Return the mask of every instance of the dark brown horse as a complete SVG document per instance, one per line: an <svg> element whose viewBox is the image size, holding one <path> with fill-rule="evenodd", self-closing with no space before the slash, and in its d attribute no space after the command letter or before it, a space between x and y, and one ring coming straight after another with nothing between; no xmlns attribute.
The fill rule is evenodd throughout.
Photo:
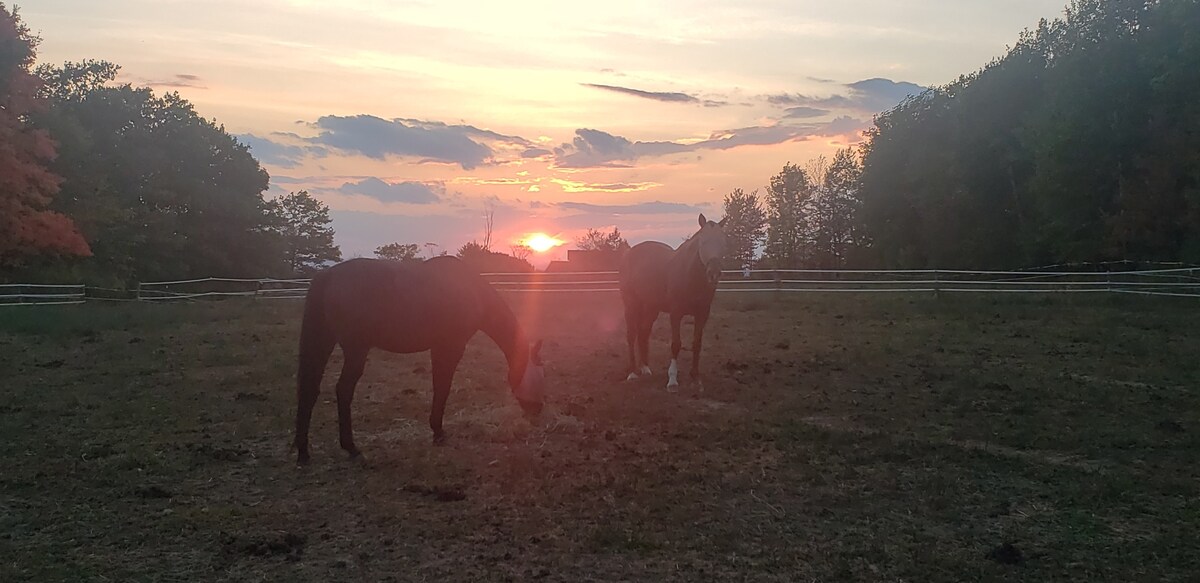
<svg viewBox="0 0 1200 583"><path fill-rule="evenodd" d="M700 385L699 365L703 333L720 276L727 241L723 230L724 218L720 223L709 221L700 213L699 218L700 230L675 250L663 243L651 241L641 243L631 248L622 259L619 278L625 313L630 360L629 379L636 379L639 374L647 375L651 373L648 363L648 345L653 325L661 312L668 312L670 316L672 339L667 388L671 390L678 386L678 355L681 349L680 327L684 316L691 315L694 321L691 373L692 380Z"/></svg>
<svg viewBox="0 0 1200 583"><path fill-rule="evenodd" d="M309 424L326 364L336 343L342 347L344 362L336 387L340 444L353 458L360 454L353 441L351 422L351 404L356 385L363 372L369 350L375 348L397 353L430 352L434 397L429 421L435 443L444 442L443 415L453 376L470 338L480 329L498 345L508 360L508 382L516 399L528 413L537 414L542 408L544 377L539 353L540 341L530 346L514 315L497 291L474 271L454 257L439 257L418 263L402 263L369 259L353 259L333 266L313 277L306 299L301 332L297 391L298 401L295 442L300 464L309 461Z"/></svg>

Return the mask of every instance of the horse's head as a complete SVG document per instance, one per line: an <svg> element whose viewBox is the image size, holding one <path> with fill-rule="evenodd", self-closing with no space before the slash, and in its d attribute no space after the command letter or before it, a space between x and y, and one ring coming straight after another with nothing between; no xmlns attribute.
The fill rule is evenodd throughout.
<svg viewBox="0 0 1200 583"><path fill-rule="evenodd" d="M710 221L701 213L698 218L700 229L693 237L696 242L700 261L704 267L707 280L709 284L715 286L720 280L723 263L727 245L726 236L723 229L727 217L718 222Z"/></svg>
<svg viewBox="0 0 1200 583"><path fill-rule="evenodd" d="M528 347L524 370L519 379L510 379L514 396L523 409L528 413L535 415L541 412L543 405L545 389L544 363L541 358L540 351L542 344L542 340L537 340Z"/></svg>

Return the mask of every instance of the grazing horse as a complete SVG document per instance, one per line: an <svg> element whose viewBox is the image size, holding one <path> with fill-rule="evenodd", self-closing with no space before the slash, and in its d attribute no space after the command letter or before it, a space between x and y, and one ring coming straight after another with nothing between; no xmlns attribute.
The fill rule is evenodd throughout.
<svg viewBox="0 0 1200 583"><path fill-rule="evenodd" d="M512 311L493 287L456 257L437 257L417 264L369 259L353 259L333 266L313 277L305 302L300 341L297 391L298 403L295 440L300 464L309 461L309 426L324 370L335 344L342 346L344 362L336 387L340 444L353 458L359 455L351 434L351 401L371 348L377 348L396 353L430 352L434 398L429 422L435 444L444 442L443 415L453 376L470 338L481 329L505 354L508 364L508 382L517 401L530 415L540 413L543 404L544 372L539 353L541 342L529 344Z"/></svg>
<svg viewBox="0 0 1200 583"><path fill-rule="evenodd" d="M721 274L721 266L726 247L726 239L723 229L725 220L718 222L709 221L700 213L699 218L700 230L674 250L662 242L648 241L632 247L623 257L620 268L619 281L624 306L631 370L627 380L636 379L640 374L649 375L648 346L653 325L661 312L668 312L670 316L672 339L667 389L672 392L678 385L678 356L681 349L680 327L684 316L691 315L694 320L691 379L700 384L699 366L703 332Z"/></svg>

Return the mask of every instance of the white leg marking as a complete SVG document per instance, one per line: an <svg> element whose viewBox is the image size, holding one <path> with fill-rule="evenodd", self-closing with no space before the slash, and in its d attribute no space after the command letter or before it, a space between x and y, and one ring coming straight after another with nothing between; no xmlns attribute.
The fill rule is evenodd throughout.
<svg viewBox="0 0 1200 583"><path fill-rule="evenodd" d="M668 385L667 383L668 390L672 390L673 387L677 387L679 385L678 378L678 368L676 359L671 359L668 371Z"/></svg>
<svg viewBox="0 0 1200 583"><path fill-rule="evenodd" d="M643 365L640 370L640 374L648 376L652 374L651 371L650 367L647 365Z"/></svg>
<svg viewBox="0 0 1200 583"><path fill-rule="evenodd" d="M627 376L626 381L638 380L638 373L636 372L632 372Z"/></svg>

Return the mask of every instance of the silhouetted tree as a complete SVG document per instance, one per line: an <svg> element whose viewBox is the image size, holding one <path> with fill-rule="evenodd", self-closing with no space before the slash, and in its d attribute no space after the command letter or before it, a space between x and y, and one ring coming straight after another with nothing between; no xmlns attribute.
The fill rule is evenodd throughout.
<svg viewBox="0 0 1200 583"><path fill-rule="evenodd" d="M821 179L820 186L814 190L809 216L813 263L815 267L828 269L845 267L851 252L863 243L855 222L859 203L857 198L861 173L861 164L850 148L837 150L832 162L821 162L810 166Z"/></svg>
<svg viewBox="0 0 1200 583"><path fill-rule="evenodd" d="M52 167L65 178L61 194L52 202L53 209L72 218L92 244L93 258L67 263L79 281L124 281L212 275L249 277L285 273L284 254L263 197L269 178L246 148L214 123L199 116L190 103L174 92L158 97L149 89L107 85L116 76L117 66L99 61L88 61L81 64L67 63L61 67L45 65L37 70L47 82L42 93L51 97L51 107L31 118L59 142L59 155Z"/></svg>
<svg viewBox="0 0 1200 583"><path fill-rule="evenodd" d="M724 230L727 240L726 267L739 269L754 262L757 248L764 241L766 234L766 214L755 190L748 194L738 187L724 197Z"/></svg>
<svg viewBox="0 0 1200 583"><path fill-rule="evenodd" d="M801 266L805 256L806 233L809 227L806 210L811 196L812 188L805 171L796 165L787 163L778 175L772 176L766 194L767 220L767 236L764 256L777 268L796 268Z"/></svg>
<svg viewBox="0 0 1200 583"><path fill-rule="evenodd" d="M416 244L405 244L394 242L376 248L374 252L377 258L382 259L403 262L421 261L420 252L420 247Z"/></svg>
<svg viewBox="0 0 1200 583"><path fill-rule="evenodd" d="M456 255L466 263L482 273L511 273L530 272L535 269L528 261L514 256L488 250L480 243L473 241L467 243L460 247Z"/></svg>
<svg viewBox="0 0 1200 583"><path fill-rule="evenodd" d="M521 260L526 261L533 255L533 249L527 245L519 244L511 245L511 255Z"/></svg>
<svg viewBox="0 0 1200 583"><path fill-rule="evenodd" d="M588 228L584 235L582 235L576 239L576 245L579 250L599 250L616 251L628 246L627 242L621 235L617 227L613 227L612 232L607 232L592 228Z"/></svg>
<svg viewBox="0 0 1200 583"><path fill-rule="evenodd" d="M905 101L878 117L865 145L857 227L872 239L871 257L889 267L1013 267L1036 264L1126 259L1200 261L1200 136L1195 130L1200 118L1200 43L1194 29L1200 18L1200 2L1193 0L1076 0L1069 5L1064 16L1024 32L1007 54L969 75Z"/></svg>
<svg viewBox="0 0 1200 583"><path fill-rule="evenodd" d="M283 241L287 262L293 273L302 274L312 272L328 263L341 260L341 251L333 242L334 232L330 224L329 209L325 204L314 198L307 191L301 190L270 201L269 208L276 221L275 229Z"/></svg>

